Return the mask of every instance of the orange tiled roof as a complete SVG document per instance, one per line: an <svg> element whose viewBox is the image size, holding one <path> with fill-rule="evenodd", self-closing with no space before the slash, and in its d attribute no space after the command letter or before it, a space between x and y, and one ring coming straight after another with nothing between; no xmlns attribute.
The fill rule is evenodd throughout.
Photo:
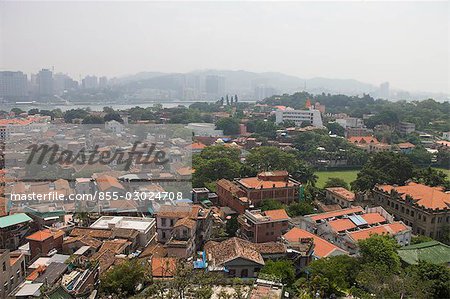
<svg viewBox="0 0 450 299"><path fill-rule="evenodd" d="M26 237L26 239L31 240L38 241L42 241L47 239L50 237L57 238L65 235L64 231L60 230L55 230L45 229L36 232Z"/></svg>
<svg viewBox="0 0 450 299"><path fill-rule="evenodd" d="M401 149L415 148L415 145L409 142L404 142L406 143L400 143L396 145Z"/></svg>
<svg viewBox="0 0 450 299"><path fill-rule="evenodd" d="M364 144L375 143L379 143L379 142L375 137L371 136L362 136L356 137L358 136L354 136L349 138L348 137L348 141L352 143Z"/></svg>
<svg viewBox="0 0 450 299"><path fill-rule="evenodd" d="M349 219L338 219L336 220L330 221L329 224L334 231L339 232L351 229L356 227L356 225Z"/></svg>
<svg viewBox="0 0 450 299"><path fill-rule="evenodd" d="M360 216L370 225L371 224L381 223L386 221L386 220L381 214L377 213L367 213Z"/></svg>
<svg viewBox="0 0 450 299"><path fill-rule="evenodd" d="M278 188L283 188L287 186L291 187L295 185L290 181L287 182L283 181L265 180L261 180L256 177L251 177L249 178L243 178L238 181L244 186L248 188L259 189Z"/></svg>
<svg viewBox="0 0 450 299"><path fill-rule="evenodd" d="M354 201L355 199L355 194L345 188L341 187L331 187L325 189L335 194L348 201Z"/></svg>
<svg viewBox="0 0 450 299"><path fill-rule="evenodd" d="M357 241L366 239L375 234L382 235L384 234L389 235L395 235L400 232L407 230L409 230L407 226L400 222L394 222L394 223L377 226L353 232L350 232L349 235L353 240Z"/></svg>
<svg viewBox="0 0 450 299"><path fill-rule="evenodd" d="M124 188L120 182L115 178L107 175L100 175L96 180L97 183L99 188L101 191L105 191L113 187L124 190Z"/></svg>
<svg viewBox="0 0 450 299"><path fill-rule="evenodd" d="M152 275L154 277L161 277L165 278L174 276L176 272L177 263L177 259L172 257L153 257L151 261Z"/></svg>
<svg viewBox="0 0 450 299"><path fill-rule="evenodd" d="M183 176L192 175L195 171L196 170L191 167L184 167L180 168L176 170L178 174Z"/></svg>
<svg viewBox="0 0 450 299"><path fill-rule="evenodd" d="M307 231L299 228L298 227L294 227L283 236L287 241L292 242L299 242L300 239L305 238L312 238L314 242L314 253L317 257L322 258L328 256L336 250L338 250L344 253L348 253L347 252L333 244L323 239L318 236Z"/></svg>
<svg viewBox="0 0 450 299"><path fill-rule="evenodd" d="M53 236L50 232L43 230L36 232L26 237L27 240L39 241L43 241Z"/></svg>
<svg viewBox="0 0 450 299"><path fill-rule="evenodd" d="M285 210L286 209L280 209L276 210L268 210L264 212L266 216L267 216L272 220L286 220L290 219Z"/></svg>
<svg viewBox="0 0 450 299"><path fill-rule="evenodd" d="M448 209L450 206L450 194L444 192L438 188L412 182L404 186L380 185L376 187L381 190L390 193L392 189L396 191L402 196L400 197L404 198L408 195L413 198L418 205L426 208L435 209Z"/></svg>
<svg viewBox="0 0 450 299"><path fill-rule="evenodd" d="M364 211L362 207L358 206L354 207L353 207L345 209L334 211L323 213L307 215L308 216L314 221L316 221L333 217L337 217L345 215L347 215Z"/></svg>
<svg viewBox="0 0 450 299"><path fill-rule="evenodd" d="M190 145L187 147L193 150L202 150L207 147L206 146L206 145L200 142L195 142Z"/></svg>

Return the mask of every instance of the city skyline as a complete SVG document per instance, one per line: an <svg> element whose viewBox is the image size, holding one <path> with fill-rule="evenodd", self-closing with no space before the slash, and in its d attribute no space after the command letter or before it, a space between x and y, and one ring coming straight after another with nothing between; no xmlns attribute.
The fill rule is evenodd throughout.
<svg viewBox="0 0 450 299"><path fill-rule="evenodd" d="M389 80L392 87L412 91L449 92L448 81L448 3L318 3L148 3L43 3L35 2L27 3L6 1L1 4L2 42L0 60L1 70L21 70L29 74L39 69L55 67L56 73L60 70L78 80L87 75L105 75L109 77L119 77L147 71L176 72L183 73L200 69L242 69L255 72L275 71L304 78L322 77L331 78L350 78L377 85ZM98 14L101 10L102 18L98 21ZM190 14L184 14L188 7ZM33 23L33 30L28 26Z"/></svg>

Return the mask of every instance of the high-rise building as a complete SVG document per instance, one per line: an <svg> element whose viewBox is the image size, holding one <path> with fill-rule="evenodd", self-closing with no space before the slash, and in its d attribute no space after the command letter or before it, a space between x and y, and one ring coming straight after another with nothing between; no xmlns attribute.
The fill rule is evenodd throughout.
<svg viewBox="0 0 450 299"><path fill-rule="evenodd" d="M57 94L61 94L65 92L66 91L76 89L78 86L78 82L74 80L69 76L66 74L60 73L58 73L53 76L54 86L54 92Z"/></svg>
<svg viewBox="0 0 450 299"><path fill-rule="evenodd" d="M216 96L224 93L225 89L225 78L221 76L215 75L207 75L205 79L205 90L208 95Z"/></svg>
<svg viewBox="0 0 450 299"><path fill-rule="evenodd" d="M84 89L94 89L98 88L98 78L95 76L86 76L82 81L82 85Z"/></svg>
<svg viewBox="0 0 450 299"><path fill-rule="evenodd" d="M254 88L254 96L255 100L261 100L272 96L276 94L277 94L277 90L271 87L270 87L263 85L259 85Z"/></svg>
<svg viewBox="0 0 450 299"><path fill-rule="evenodd" d="M99 78L99 88L106 88L108 84L108 80L106 76L103 76Z"/></svg>
<svg viewBox="0 0 450 299"><path fill-rule="evenodd" d="M379 97L385 99L389 99L390 95L390 87L389 82L385 82L381 84L380 83L379 92Z"/></svg>
<svg viewBox="0 0 450 299"><path fill-rule="evenodd" d="M27 76L23 73L19 71L15 72L11 71L0 71L0 97L6 99L10 99L22 98L27 96Z"/></svg>
<svg viewBox="0 0 450 299"><path fill-rule="evenodd" d="M38 73L37 77L38 91L39 96L49 96L54 94L53 85L53 74L51 70L47 69L43 69Z"/></svg>

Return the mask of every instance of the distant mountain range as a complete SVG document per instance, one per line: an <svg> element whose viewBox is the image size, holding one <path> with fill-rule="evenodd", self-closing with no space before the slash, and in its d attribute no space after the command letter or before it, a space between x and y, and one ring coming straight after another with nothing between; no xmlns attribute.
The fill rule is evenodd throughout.
<svg viewBox="0 0 450 299"><path fill-rule="evenodd" d="M321 93L356 95L369 94L376 98L387 98L393 100L411 100L431 98L441 101L450 99L448 94L425 92L409 92L401 90L381 88L378 86L352 79L338 79L315 77L317 78L306 79L275 72L269 72L259 73L242 70L198 70L186 73L142 72L136 74L122 77L116 79L116 83L130 90L155 89L173 91L177 99L186 99L186 90L190 90L192 98L204 96L207 89L205 81L208 76L217 76L222 77L224 83L222 88L217 95L220 96L226 94L238 94L242 100L259 100L263 97L275 94L292 93L299 91L305 91L316 94Z"/></svg>

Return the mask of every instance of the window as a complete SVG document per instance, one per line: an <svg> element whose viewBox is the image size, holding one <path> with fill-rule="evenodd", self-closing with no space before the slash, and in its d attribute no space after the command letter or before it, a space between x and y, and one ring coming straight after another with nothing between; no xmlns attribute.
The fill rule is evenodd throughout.
<svg viewBox="0 0 450 299"><path fill-rule="evenodd" d="M166 239L166 232L162 232L162 238L165 239Z"/></svg>
<svg viewBox="0 0 450 299"><path fill-rule="evenodd" d="M161 222L162 226L166 226L166 218L161 218Z"/></svg>
<svg viewBox="0 0 450 299"><path fill-rule="evenodd" d="M435 217L432 217L431 219L431 223L435 223Z"/></svg>
<svg viewBox="0 0 450 299"><path fill-rule="evenodd" d="M6 270L6 262L3 262L3 272L7 271Z"/></svg>
<svg viewBox="0 0 450 299"><path fill-rule="evenodd" d="M411 210L411 216L414 217L414 212L415 211Z"/></svg>

